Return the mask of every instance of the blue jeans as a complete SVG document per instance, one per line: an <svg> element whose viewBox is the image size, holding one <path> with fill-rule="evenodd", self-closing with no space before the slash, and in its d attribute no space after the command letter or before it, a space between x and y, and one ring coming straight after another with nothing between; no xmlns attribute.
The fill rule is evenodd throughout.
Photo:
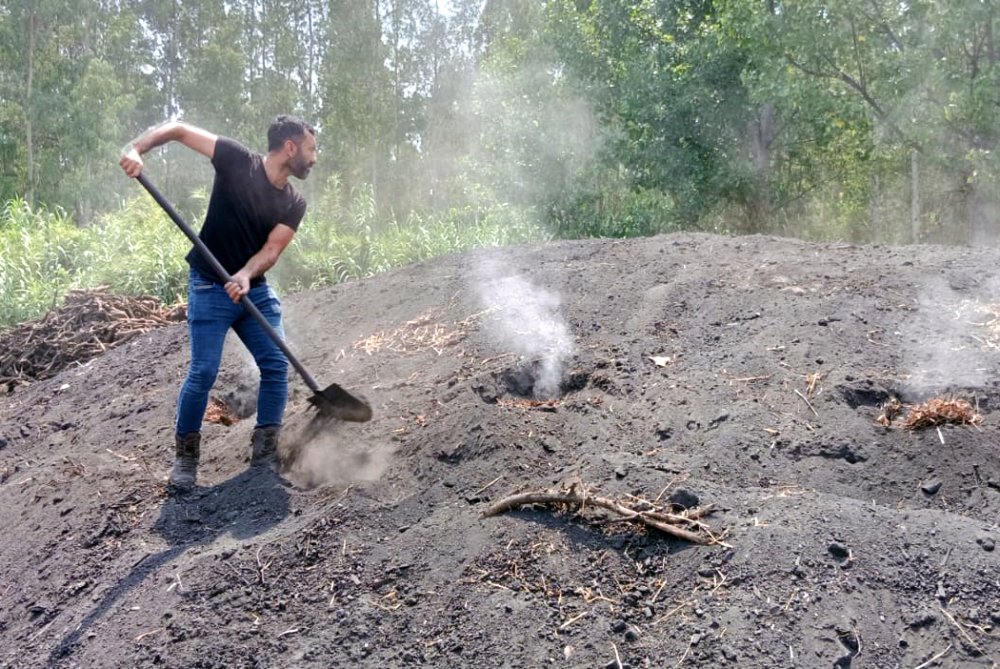
<svg viewBox="0 0 1000 669"><path fill-rule="evenodd" d="M177 412L176 433L182 435L200 431L211 389L216 379L228 330L232 328L252 355L260 372L256 427L281 425L288 394L288 362L284 354L250 313L230 299L223 286L192 269L189 274L187 315L191 352L191 360L187 376L179 395ZM266 283L250 289L249 298L283 339L280 301L275 293Z"/></svg>

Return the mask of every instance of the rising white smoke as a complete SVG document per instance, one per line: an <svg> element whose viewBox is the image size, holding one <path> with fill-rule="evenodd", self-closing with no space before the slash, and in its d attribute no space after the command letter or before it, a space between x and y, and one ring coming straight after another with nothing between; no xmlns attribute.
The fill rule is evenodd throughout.
<svg viewBox="0 0 1000 669"><path fill-rule="evenodd" d="M1000 286L996 278L986 281L980 290L970 290L965 285L956 289L941 278L929 280L920 293L916 309L900 325L899 332L902 342L902 363L912 383L930 393L949 386L977 387L987 385L988 367L985 360L990 353L1000 348L1000 331L996 324L998 316L994 300L990 298ZM984 291L986 298L973 294Z"/></svg>
<svg viewBox="0 0 1000 669"><path fill-rule="evenodd" d="M532 283L520 275L502 275L493 267L486 267L476 287L481 303L491 311L491 320L487 322L486 327L495 344L501 348L515 353L538 366L533 390L536 398L550 398L558 395L565 367L573 352L573 339L568 325L561 312L561 301L559 296Z"/></svg>

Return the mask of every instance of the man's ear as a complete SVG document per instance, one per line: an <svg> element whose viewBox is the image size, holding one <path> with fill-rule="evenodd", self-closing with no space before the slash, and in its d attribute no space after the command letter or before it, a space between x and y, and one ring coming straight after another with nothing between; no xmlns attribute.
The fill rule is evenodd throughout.
<svg viewBox="0 0 1000 669"><path fill-rule="evenodd" d="M290 156L295 156L298 149L297 144L291 139L286 139L284 147L286 152Z"/></svg>

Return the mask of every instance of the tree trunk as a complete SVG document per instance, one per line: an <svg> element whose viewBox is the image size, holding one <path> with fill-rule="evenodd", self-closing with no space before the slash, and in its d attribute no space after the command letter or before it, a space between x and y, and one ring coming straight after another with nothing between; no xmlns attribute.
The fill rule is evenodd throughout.
<svg viewBox="0 0 1000 669"><path fill-rule="evenodd" d="M33 74L34 57L37 19L34 9L30 9L28 14L27 27L28 46L25 103L24 111L25 119L26 152L27 162L27 180L25 194L25 200L30 205L34 204L35 171L33 135Z"/></svg>
<svg viewBox="0 0 1000 669"><path fill-rule="evenodd" d="M921 238L920 207L920 201L919 170L918 153L916 149L911 149L911 243L918 243Z"/></svg>
<svg viewBox="0 0 1000 669"><path fill-rule="evenodd" d="M374 12L373 49L373 55L371 59L371 75L369 80L370 90L370 111L372 118L377 118L377 71L379 46L381 42L381 27L380 4L379 0L374 0L373 5ZM378 203L377 167L377 139L378 133L374 129L371 131L370 144L371 174L371 182L373 197Z"/></svg>
<svg viewBox="0 0 1000 669"><path fill-rule="evenodd" d="M748 133L750 141L750 158L754 170L752 190L746 196L746 206L749 232L754 233L763 232L770 218L772 207L770 188L771 146L775 138L774 117L775 109L772 104L768 103L762 106L758 117L748 124Z"/></svg>

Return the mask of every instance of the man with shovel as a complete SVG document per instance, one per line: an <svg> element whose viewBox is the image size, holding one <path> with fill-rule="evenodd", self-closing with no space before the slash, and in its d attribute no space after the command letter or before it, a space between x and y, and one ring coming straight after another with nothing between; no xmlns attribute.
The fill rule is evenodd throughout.
<svg viewBox="0 0 1000 669"><path fill-rule="evenodd" d="M224 284L210 262L194 248L185 258L190 265L188 291L188 322L191 351L190 367L178 399L175 436L175 458L169 481L176 490L188 490L195 485L200 454L200 431L210 392L217 375L228 330L232 328L253 356L260 372L256 423L251 442L251 466L273 464L288 396L288 361L280 346L240 303L246 295L276 332L283 338L280 301L263 276L291 241L306 211L306 202L288 181L291 176L305 180L317 159L315 129L297 117L281 115L268 128L268 153L259 155L235 141L182 122L171 122L155 127L128 144L119 163L129 177L139 177L143 168L142 154L174 140L210 159L216 173L206 216L199 237L232 279Z"/></svg>

